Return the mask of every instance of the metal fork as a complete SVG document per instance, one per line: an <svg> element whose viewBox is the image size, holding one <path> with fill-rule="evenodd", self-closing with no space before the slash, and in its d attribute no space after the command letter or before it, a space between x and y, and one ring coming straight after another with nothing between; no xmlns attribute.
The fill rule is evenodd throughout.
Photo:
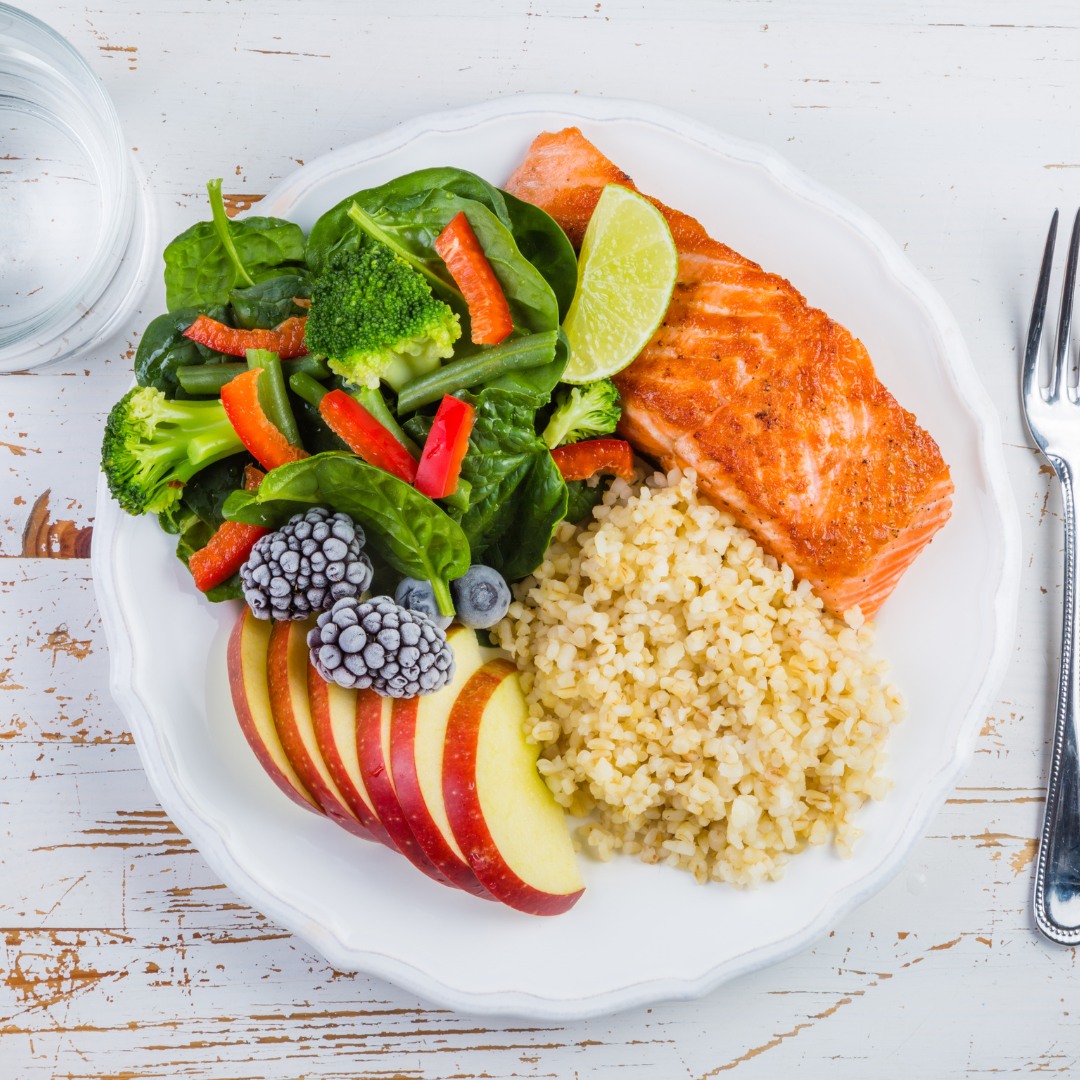
<svg viewBox="0 0 1080 1080"><path fill-rule="evenodd" d="M1075 487L1080 466L1080 391L1069 385L1071 320L1080 242L1080 210L1074 222L1067 259L1056 341L1046 387L1039 380L1040 343L1045 319L1058 218L1056 209L1050 224L1033 307L1021 380L1021 392L1026 422L1032 438L1054 468L1060 483L1065 527L1064 601L1059 683L1053 746L1044 818L1036 867L1033 899L1034 917L1039 930L1052 941L1070 946L1080 944L1080 706L1077 647L1080 624L1076 601L1077 532Z"/></svg>

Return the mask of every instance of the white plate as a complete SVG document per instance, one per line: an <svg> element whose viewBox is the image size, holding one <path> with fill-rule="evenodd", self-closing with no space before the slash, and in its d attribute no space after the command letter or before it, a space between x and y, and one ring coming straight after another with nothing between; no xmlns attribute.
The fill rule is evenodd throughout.
<svg viewBox="0 0 1080 1080"><path fill-rule="evenodd" d="M886 234L868 218L787 165L780 157L654 107L619 101L544 97L512 98L416 120L306 165L259 203L259 213L290 217L307 229L324 209L352 192L422 166L463 166L501 184L539 131L576 124L647 192L699 218L711 234L785 277L864 341L885 384L938 440L956 483L954 516L903 580L878 619L879 646L908 702L909 716L889 745L894 791L859 815L865 835L850 860L817 848L794 858L783 881L751 891L695 884L687 874L622 858L607 864L584 863L587 892L572 912L552 920L525 916L434 884L384 848L359 841L281 797L248 748L233 715L225 674L225 641L237 609L202 601L153 521L124 516L100 485L93 572L111 654L112 692L132 727L147 773L164 807L226 882L250 903L305 940L337 968L380 975L430 1000L471 1012L569 1019L703 993L732 977L778 960L811 942L894 874L966 761L1012 639L1019 570L1018 528L1005 477L998 422L948 309Z"/></svg>

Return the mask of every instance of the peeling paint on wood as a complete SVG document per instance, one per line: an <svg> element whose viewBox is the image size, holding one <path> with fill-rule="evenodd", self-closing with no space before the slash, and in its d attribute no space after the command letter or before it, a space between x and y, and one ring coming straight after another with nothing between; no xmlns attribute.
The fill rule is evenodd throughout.
<svg viewBox="0 0 1080 1080"><path fill-rule="evenodd" d="M50 489L46 489L34 502L23 530L21 556L27 558L89 558L92 538L92 526L78 527L73 520L63 519L54 522L50 520L49 505Z"/></svg>
<svg viewBox="0 0 1080 1080"><path fill-rule="evenodd" d="M230 218L250 209L265 197L261 194L229 194L223 193L223 202L227 213Z"/></svg>

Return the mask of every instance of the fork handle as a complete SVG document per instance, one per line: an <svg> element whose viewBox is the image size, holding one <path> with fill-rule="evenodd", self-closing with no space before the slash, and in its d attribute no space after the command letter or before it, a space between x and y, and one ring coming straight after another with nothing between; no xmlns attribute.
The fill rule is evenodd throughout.
<svg viewBox="0 0 1080 1080"><path fill-rule="evenodd" d="M1033 903L1035 921L1040 931L1052 941L1067 945L1080 945L1080 739L1078 735L1080 712L1077 677L1078 613L1076 603L1077 531L1074 478L1067 462L1054 456L1048 456L1059 477L1063 504L1065 532L1064 598L1059 686L1052 753L1043 825L1036 868Z"/></svg>

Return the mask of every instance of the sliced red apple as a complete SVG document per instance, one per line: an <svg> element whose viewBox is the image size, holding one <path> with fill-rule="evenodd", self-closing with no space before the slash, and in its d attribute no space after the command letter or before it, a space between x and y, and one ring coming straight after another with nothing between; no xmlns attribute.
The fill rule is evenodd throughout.
<svg viewBox="0 0 1080 1080"><path fill-rule="evenodd" d="M453 835L446 813L442 791L443 752L447 724L455 699L469 678L487 659L473 630L458 626L448 632L447 637L455 656L455 673L451 682L435 693L394 701L392 709L390 740L390 759L393 781L399 804L417 841L431 860L447 878L462 889L488 899L493 899L473 872Z"/></svg>
<svg viewBox="0 0 1080 1080"><path fill-rule="evenodd" d="M257 619L246 606L230 636L227 652L227 667L234 708L241 728L249 744L268 775L283 792L300 805L320 813L320 807L295 770L283 747L274 722L268 683L268 657L271 623Z"/></svg>
<svg viewBox="0 0 1080 1080"><path fill-rule="evenodd" d="M327 682L314 673L309 673L309 698L318 748L342 796L359 821L370 831L373 837L393 849L397 848L379 819L363 780L357 749L357 710L363 706L363 694Z"/></svg>
<svg viewBox="0 0 1080 1080"><path fill-rule="evenodd" d="M456 699L447 725L443 772L443 793L448 818L456 839L478 879L494 897L519 910L540 916L565 912L577 902L584 889L565 816L536 770L538 747L527 742L525 732L528 710L514 664L505 659L490 660L470 677Z"/></svg>
<svg viewBox="0 0 1080 1080"><path fill-rule="evenodd" d="M426 855L412 831L401 807L394 786L390 763L390 737L392 706L393 699L381 696L370 690L359 692L356 716L357 753L363 781L368 795L380 821L394 844L408 860L424 873L443 884L452 885L450 881Z"/></svg>
<svg viewBox="0 0 1080 1080"><path fill-rule="evenodd" d="M269 638L267 661L269 696L274 722L284 751L300 779L326 814L354 834L370 839L370 834L348 807L319 751L310 704L309 677L321 678L311 667L306 637L310 624L298 621L274 622Z"/></svg>

